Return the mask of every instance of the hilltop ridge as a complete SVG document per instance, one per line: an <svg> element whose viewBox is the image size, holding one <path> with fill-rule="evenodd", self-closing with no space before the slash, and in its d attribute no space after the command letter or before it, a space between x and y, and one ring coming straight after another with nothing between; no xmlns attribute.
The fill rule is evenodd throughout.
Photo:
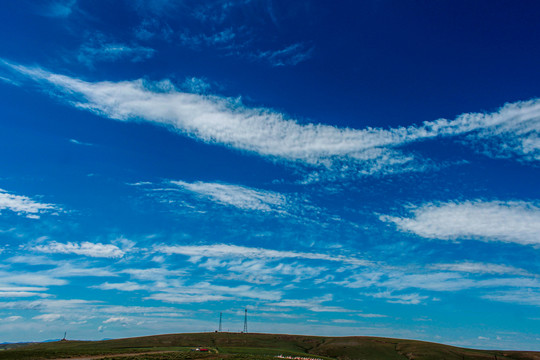
<svg viewBox="0 0 540 360"><path fill-rule="evenodd" d="M21 347L0 352L0 359L49 359L87 357L91 355L91 359L114 358L131 359L193 359L197 358L212 359L272 359L279 355L344 360L368 359L373 360L433 360L437 359L458 360L468 359L473 360L540 360L540 352L526 351L480 350L463 348L440 344L414 340L359 336L339 337L309 336L300 335L251 333L247 334L223 332L219 333L196 333L170 334L98 341L61 341L49 343L36 343ZM196 347L204 347L210 349L208 353L198 353L192 349Z"/></svg>

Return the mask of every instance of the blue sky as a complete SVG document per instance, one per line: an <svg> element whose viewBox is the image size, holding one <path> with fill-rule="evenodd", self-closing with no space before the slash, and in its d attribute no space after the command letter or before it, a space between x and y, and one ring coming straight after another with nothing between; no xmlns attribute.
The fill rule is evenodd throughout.
<svg viewBox="0 0 540 360"><path fill-rule="evenodd" d="M0 341L31 341L59 338L66 329L71 339L97 339L166 333L216 330L221 311L224 330L241 331L244 307L249 311L249 331L326 335L368 335L418 339L468 347L540 350L540 138L539 59L538 2L476 1L344 1L330 5L319 2L255 1L143 1L27 0L0 4L0 152Z"/></svg>

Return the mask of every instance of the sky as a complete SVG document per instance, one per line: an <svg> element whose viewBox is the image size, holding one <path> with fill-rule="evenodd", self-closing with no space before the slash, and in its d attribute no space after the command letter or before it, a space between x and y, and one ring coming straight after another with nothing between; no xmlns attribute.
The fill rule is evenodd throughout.
<svg viewBox="0 0 540 360"><path fill-rule="evenodd" d="M408 338L476 348L540 350L540 59L538 1L336 1L219 0L211 1L173 0L25 0L0 3L0 342L37 341L61 338L66 330L68 339L96 339L217 330L221 312L224 331L241 331L247 308L248 331L336 336L357 335Z"/></svg>

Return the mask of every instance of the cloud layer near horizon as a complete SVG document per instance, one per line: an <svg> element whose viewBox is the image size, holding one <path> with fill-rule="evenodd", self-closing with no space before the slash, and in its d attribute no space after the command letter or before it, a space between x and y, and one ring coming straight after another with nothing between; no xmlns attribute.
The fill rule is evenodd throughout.
<svg viewBox="0 0 540 360"><path fill-rule="evenodd" d="M537 134L540 129L540 99L507 104L494 113L465 113L452 120L441 119L410 127L350 129L320 124L302 124L281 113L269 109L247 107L239 99L189 93L178 91L170 81L152 82L141 80L114 82L88 82L76 78L49 72L38 67L32 68L2 60L3 66L15 73L15 77L28 78L38 82L50 90L55 89L60 98L74 106L113 119L123 121L148 121L208 143L217 144L275 159L315 166L348 168L344 164L351 166L359 173L375 173L413 170L420 167L414 156L403 151L404 145L439 137L458 137L461 142L490 157L514 157L522 161L540 161L540 140Z"/></svg>

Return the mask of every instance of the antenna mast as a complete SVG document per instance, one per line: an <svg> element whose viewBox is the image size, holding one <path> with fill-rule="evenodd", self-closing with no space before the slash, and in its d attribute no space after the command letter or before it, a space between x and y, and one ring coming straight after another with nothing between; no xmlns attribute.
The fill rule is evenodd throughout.
<svg viewBox="0 0 540 360"><path fill-rule="evenodd" d="M222 313L220 312L219 326L219 330L217 331L222 332Z"/></svg>
<svg viewBox="0 0 540 360"><path fill-rule="evenodd" d="M248 332L247 321L247 307L245 310L244 326L243 332L246 333Z"/></svg>

